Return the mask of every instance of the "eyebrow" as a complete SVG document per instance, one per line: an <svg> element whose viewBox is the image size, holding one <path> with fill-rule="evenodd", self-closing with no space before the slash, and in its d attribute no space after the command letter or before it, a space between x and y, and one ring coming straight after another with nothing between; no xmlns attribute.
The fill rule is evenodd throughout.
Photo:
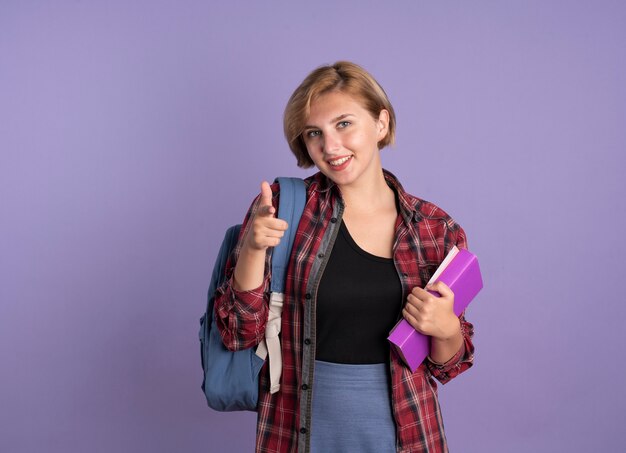
<svg viewBox="0 0 626 453"><path fill-rule="evenodd" d="M330 124L334 123L346 118L346 117L353 116L353 114L349 113L344 113L334 118L329 121ZM305 125L303 129L303 130L312 129L316 129L317 127L318 126L309 125Z"/></svg>

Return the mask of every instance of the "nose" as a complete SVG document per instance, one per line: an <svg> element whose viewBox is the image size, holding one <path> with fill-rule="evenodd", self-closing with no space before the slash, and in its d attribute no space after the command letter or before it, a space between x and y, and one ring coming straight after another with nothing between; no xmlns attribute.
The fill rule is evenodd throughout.
<svg viewBox="0 0 626 453"><path fill-rule="evenodd" d="M336 132L332 131L333 132L328 132L324 133L323 138L323 153L331 153L337 151L341 148L340 140Z"/></svg>

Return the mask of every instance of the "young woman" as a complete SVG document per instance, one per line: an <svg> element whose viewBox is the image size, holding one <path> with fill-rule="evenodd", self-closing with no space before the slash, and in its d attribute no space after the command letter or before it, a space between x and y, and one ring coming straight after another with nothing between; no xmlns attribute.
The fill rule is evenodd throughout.
<svg viewBox="0 0 626 453"><path fill-rule="evenodd" d="M316 166L319 172L306 179L307 201L296 235L287 277L281 335L283 367L279 391L271 394L267 364L260 375L256 452L446 452L447 446L434 378L445 383L473 365L472 325L453 313L454 294L441 282L430 288L442 294L438 299L423 288L451 247L466 248L466 237L462 228L437 206L406 193L396 178L381 167L380 150L395 140L395 113L382 87L362 68L347 61L315 69L294 92L285 109L284 124L286 138L301 167ZM268 249L278 244L289 225L275 217L280 189L263 181L260 195L255 199L245 219L240 240L227 266L227 281L218 291L215 303L217 323L224 343L230 350L249 348L262 341L268 316ZM431 336L431 354L413 374L385 340L401 315L421 333Z"/></svg>

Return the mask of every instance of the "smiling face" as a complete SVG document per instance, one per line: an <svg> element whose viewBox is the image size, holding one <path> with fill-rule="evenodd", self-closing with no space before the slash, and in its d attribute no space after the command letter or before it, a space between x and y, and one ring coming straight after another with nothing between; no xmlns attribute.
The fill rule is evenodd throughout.
<svg viewBox="0 0 626 453"><path fill-rule="evenodd" d="M382 171L378 144L388 133L389 113L383 109L375 119L353 96L339 91L331 91L320 96L311 103L310 113L302 136L310 157L319 170L339 186L354 186L375 181Z"/></svg>

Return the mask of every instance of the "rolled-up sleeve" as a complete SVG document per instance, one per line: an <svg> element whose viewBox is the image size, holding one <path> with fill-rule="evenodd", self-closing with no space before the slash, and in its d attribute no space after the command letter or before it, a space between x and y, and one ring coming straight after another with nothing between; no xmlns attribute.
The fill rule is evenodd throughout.
<svg viewBox="0 0 626 453"><path fill-rule="evenodd" d="M460 317L463 342L456 354L444 364L439 364L434 362L428 358L425 363L432 376L440 382L444 384L468 369L473 365L474 356L473 335L473 325L466 321L463 313Z"/></svg>
<svg viewBox="0 0 626 453"><path fill-rule="evenodd" d="M266 279L260 287L247 291L238 291L233 288L232 276L217 291L215 302L215 315L218 328L224 344L229 350L247 349L256 345L263 339L268 315L268 307L265 297Z"/></svg>
<svg viewBox="0 0 626 453"><path fill-rule="evenodd" d="M215 295L214 314L220 335L226 348L233 351L250 348L260 343L264 336L268 317L268 310L269 270L270 266L269 253L266 257L265 270L263 283L255 289L244 291L238 291L233 288L234 271L241 248L241 240L247 232L250 220L255 214L258 207L259 196L253 202L243 222L238 243L228 260L226 267L226 280L217 290ZM277 197L275 196L272 203L277 207Z"/></svg>

